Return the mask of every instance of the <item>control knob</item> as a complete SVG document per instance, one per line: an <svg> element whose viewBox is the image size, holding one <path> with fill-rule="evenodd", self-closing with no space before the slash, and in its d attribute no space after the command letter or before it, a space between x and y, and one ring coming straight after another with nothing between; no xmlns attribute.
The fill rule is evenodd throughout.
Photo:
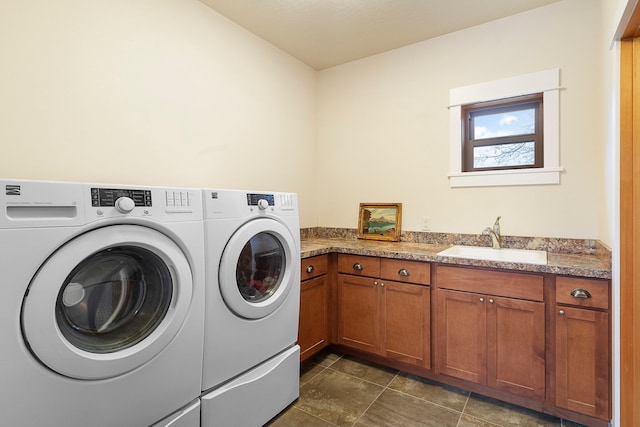
<svg viewBox="0 0 640 427"><path fill-rule="evenodd" d="M269 204L267 200L265 199L259 199L257 205L260 210L265 210L268 208Z"/></svg>
<svg viewBox="0 0 640 427"><path fill-rule="evenodd" d="M120 197L115 201L114 206L117 211L121 213L127 213L131 212L134 208L135 207L135 203L131 198L127 197Z"/></svg>

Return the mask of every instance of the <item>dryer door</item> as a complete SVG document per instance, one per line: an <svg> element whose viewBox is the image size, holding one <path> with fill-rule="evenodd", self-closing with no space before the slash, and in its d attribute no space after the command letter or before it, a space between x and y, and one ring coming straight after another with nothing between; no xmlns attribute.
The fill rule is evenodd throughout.
<svg viewBox="0 0 640 427"><path fill-rule="evenodd" d="M223 252L220 265L219 279L222 296L226 304L236 315L249 319L259 319L272 313L285 301L293 286L300 286L296 279L299 268L299 255L295 241L289 230L278 221L266 218L259 218L246 223L233 234Z"/></svg>
<svg viewBox="0 0 640 427"><path fill-rule="evenodd" d="M32 280L23 302L22 317L23 334L31 351L44 365L65 376L81 379L103 379L118 376L143 365L159 354L175 337L187 316L190 307L193 283L190 265L184 254L174 241L158 231L143 226L125 225L114 225L90 231L75 238L61 247L46 260Z"/></svg>

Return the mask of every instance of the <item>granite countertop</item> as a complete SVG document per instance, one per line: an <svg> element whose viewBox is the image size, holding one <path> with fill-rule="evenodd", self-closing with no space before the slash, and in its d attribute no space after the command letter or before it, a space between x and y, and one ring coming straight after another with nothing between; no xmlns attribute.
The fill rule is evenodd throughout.
<svg viewBox="0 0 640 427"><path fill-rule="evenodd" d="M543 265L468 259L438 256L437 253L451 246L445 245L423 243L378 241L337 238L309 238L301 240L301 257L305 258L330 253L340 253L431 262L479 267L486 267L510 270L544 273L603 279L611 279L611 269L595 255L588 254L556 253L548 252L547 265Z"/></svg>

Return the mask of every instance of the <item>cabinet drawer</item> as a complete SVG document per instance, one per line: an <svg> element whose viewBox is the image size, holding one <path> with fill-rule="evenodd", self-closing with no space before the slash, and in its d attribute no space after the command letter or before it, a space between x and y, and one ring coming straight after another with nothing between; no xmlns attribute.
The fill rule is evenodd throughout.
<svg viewBox="0 0 640 427"><path fill-rule="evenodd" d="M438 265L436 272L436 285L440 288L444 288L463 291L537 301L544 301L543 282L543 276L541 275L484 270L460 267L454 267L443 265Z"/></svg>
<svg viewBox="0 0 640 427"><path fill-rule="evenodd" d="M578 306L603 309L609 309L609 287L607 281L593 279L558 277L556 279L556 303L575 305Z"/></svg>
<svg viewBox="0 0 640 427"><path fill-rule="evenodd" d="M339 273L343 273L362 276L373 277L379 277L380 269L380 258L356 255L340 254L338 258L338 269Z"/></svg>
<svg viewBox="0 0 640 427"><path fill-rule="evenodd" d="M425 262L393 259L384 258L380 260L380 277L381 279L428 285L430 282L430 264Z"/></svg>
<svg viewBox="0 0 640 427"><path fill-rule="evenodd" d="M307 280L318 276L326 274L328 269L328 255L320 255L314 257L302 259L301 262L301 281Z"/></svg>

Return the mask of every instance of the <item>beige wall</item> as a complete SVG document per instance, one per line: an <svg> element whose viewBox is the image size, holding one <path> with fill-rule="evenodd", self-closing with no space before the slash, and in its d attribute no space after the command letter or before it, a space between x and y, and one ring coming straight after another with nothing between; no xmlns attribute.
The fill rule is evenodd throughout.
<svg viewBox="0 0 640 427"><path fill-rule="evenodd" d="M312 160L315 154L315 71L219 15L196 0L55 0L2 0L0 8L0 176L14 178L182 186L264 189L299 192L302 226L315 226L315 169Z"/></svg>
<svg viewBox="0 0 640 427"><path fill-rule="evenodd" d="M319 223L324 226L356 227L359 202L403 202L403 230L421 230L421 216L431 216L433 231L478 233L502 214L502 233L509 235L586 238L599 238L599 207L602 197L604 129L603 68L600 4L599 0L567 0L549 6L319 72L318 87L319 201L336 200L335 204L320 202L318 207ZM560 185L450 189L447 176L449 165L448 105L449 89L466 85L544 70L561 68L561 120L560 163L565 169Z"/></svg>
<svg viewBox="0 0 640 427"><path fill-rule="evenodd" d="M403 202L403 229L421 230L421 216L431 216L433 231L478 233L501 214L504 234L610 239L612 211L605 164L607 131L602 117L608 113L602 82L610 75L604 72L599 0L570 0L317 73L195 0L113 0L105 3L94 0L25 1L5 0L0 3L0 171L2 177L181 186L271 189L299 192L302 226L356 227L358 203L380 201ZM451 189L448 184L449 149L447 103L450 88L551 68L562 69L561 120L561 164L566 170L559 186Z"/></svg>

